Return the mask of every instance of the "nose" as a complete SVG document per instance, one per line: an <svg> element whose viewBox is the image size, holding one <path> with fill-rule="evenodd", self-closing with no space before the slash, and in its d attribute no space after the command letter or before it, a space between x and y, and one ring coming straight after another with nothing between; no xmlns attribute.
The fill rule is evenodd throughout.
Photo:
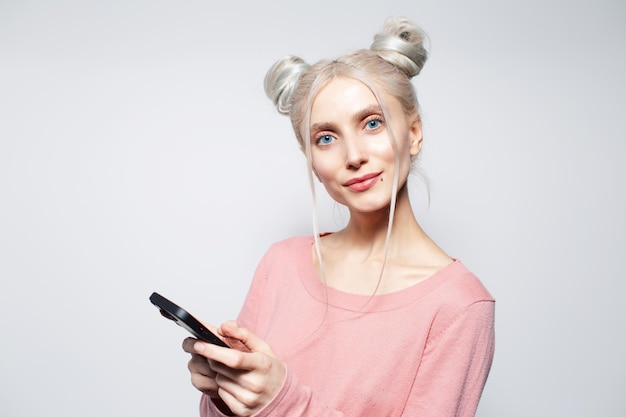
<svg viewBox="0 0 626 417"><path fill-rule="evenodd" d="M368 158L365 145L363 142L363 138L356 137L354 138L344 138L345 149L346 155L345 154L346 159L345 164L347 169L357 169L367 162Z"/></svg>

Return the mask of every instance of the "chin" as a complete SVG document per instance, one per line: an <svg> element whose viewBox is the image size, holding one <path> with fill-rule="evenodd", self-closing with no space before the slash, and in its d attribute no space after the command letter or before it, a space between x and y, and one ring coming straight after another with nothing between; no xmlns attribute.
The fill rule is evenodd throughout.
<svg viewBox="0 0 626 417"><path fill-rule="evenodd" d="M356 204L346 205L350 212L352 212L364 214L372 213L370 214L379 213L383 211L388 214L390 205L390 200L387 200L379 202L365 202L360 204Z"/></svg>
<svg viewBox="0 0 626 417"><path fill-rule="evenodd" d="M341 193L329 193L332 199L336 202L346 207L351 212L367 214L365 213L377 213L383 210L388 213L391 201L390 189L386 192L380 192L384 190L373 191L375 190L370 190L360 193L351 193L347 194Z"/></svg>

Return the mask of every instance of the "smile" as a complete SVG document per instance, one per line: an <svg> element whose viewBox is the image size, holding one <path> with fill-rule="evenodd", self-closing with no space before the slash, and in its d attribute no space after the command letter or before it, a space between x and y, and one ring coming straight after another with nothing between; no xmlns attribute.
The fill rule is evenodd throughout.
<svg viewBox="0 0 626 417"><path fill-rule="evenodd" d="M383 172L378 172L369 174L359 177L348 180L343 185L351 190L355 192L362 192L367 190L373 187L379 180L380 176Z"/></svg>

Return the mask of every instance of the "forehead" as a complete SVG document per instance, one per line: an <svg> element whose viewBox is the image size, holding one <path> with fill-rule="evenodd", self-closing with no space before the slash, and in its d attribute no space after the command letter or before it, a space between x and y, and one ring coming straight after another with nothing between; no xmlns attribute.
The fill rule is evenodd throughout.
<svg viewBox="0 0 626 417"><path fill-rule="evenodd" d="M311 112L311 124L327 121L343 117L351 117L366 108L380 107L381 105L372 91L366 84L359 80L346 77L339 77L330 81L319 90L312 103ZM382 104L389 113L397 110L401 111L400 104L398 100L382 91L378 86L373 86L376 90L383 103Z"/></svg>
<svg viewBox="0 0 626 417"><path fill-rule="evenodd" d="M330 81L319 90L313 101L311 109L311 116L323 114L331 112L335 112L339 109L347 109L361 105L370 106L378 103L375 96L372 92L363 82L350 78L341 77L343 78L336 78Z"/></svg>

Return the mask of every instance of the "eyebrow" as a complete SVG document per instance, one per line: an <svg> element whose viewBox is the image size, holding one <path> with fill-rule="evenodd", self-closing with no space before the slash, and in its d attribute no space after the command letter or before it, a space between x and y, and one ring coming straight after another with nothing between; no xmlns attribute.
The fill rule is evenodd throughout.
<svg viewBox="0 0 626 417"><path fill-rule="evenodd" d="M355 113L352 117L353 120L359 122L367 117L372 114L378 114L382 115L382 111L380 106L376 104L364 108ZM323 122L312 124L310 130L312 134L321 131L327 130L334 131L335 124L331 122Z"/></svg>

